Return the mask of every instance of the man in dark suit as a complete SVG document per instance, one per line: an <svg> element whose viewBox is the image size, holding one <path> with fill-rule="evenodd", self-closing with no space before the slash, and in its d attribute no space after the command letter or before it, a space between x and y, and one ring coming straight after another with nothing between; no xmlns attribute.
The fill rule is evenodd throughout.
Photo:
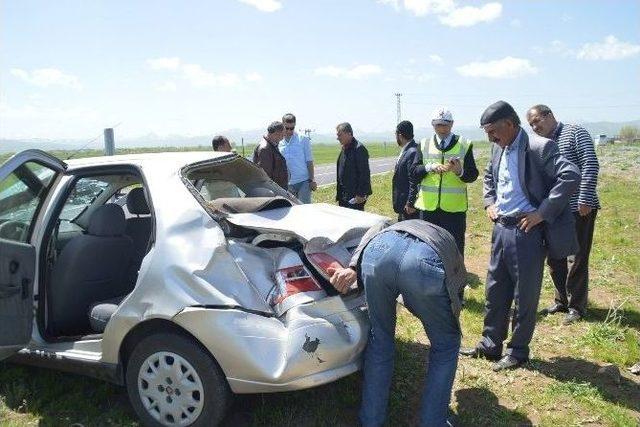
<svg viewBox="0 0 640 427"><path fill-rule="evenodd" d="M493 229L491 255L487 277L483 336L475 348L460 350L461 354L476 357L483 357L497 361L493 366L494 371L518 367L529 359L529 344L534 331L546 252L551 256L565 256L577 252L577 242L574 230L574 219L569 206L570 195L579 187L580 173L576 166L560 155L557 144L548 139L527 135L520 126L520 119L512 107L503 100L488 106L481 118L481 124L493 144L491 158L484 175L484 203L487 215L495 224ZM511 306L515 299L511 340L507 345L507 352L502 356L503 342L507 336Z"/></svg>
<svg viewBox="0 0 640 427"><path fill-rule="evenodd" d="M422 155L420 150L414 139L413 126L411 122L407 121L403 121L397 124L396 133L396 138L397 144L402 148L395 167L392 182L392 197L393 209L398 215L398 221L419 218L419 211L413 207L416 199L418 190L417 183L412 176L416 166L422 164Z"/></svg>
<svg viewBox="0 0 640 427"><path fill-rule="evenodd" d="M284 189L288 189L289 174L285 158L283 156L277 148L280 140L282 140L284 132L284 125L278 121L274 121L269 126L267 130L267 134L263 136L261 141L254 150L253 157L253 162L264 170L270 178Z"/></svg>
<svg viewBox="0 0 640 427"><path fill-rule="evenodd" d="M340 124L336 127L337 133L337 139L340 143L342 147L341 151L337 160L337 173L336 200L340 206L363 211L368 196L372 194L368 152L365 146L363 145L353 137L353 131L351 125L345 122Z"/></svg>

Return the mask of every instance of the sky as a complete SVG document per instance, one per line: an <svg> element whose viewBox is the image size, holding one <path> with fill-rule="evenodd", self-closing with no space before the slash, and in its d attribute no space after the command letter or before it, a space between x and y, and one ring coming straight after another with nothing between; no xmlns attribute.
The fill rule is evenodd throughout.
<svg viewBox="0 0 640 427"><path fill-rule="evenodd" d="M558 119L567 122L640 120L640 2L636 0L594 1L549 0L487 1L438 0L124 0L61 1L5 0L0 2L0 138L90 138L101 134L103 128L117 126L117 136L168 135L213 135L229 129L261 129L288 112L296 114L299 126L331 134L336 124L347 120L357 129L375 132L394 130L396 122L396 95L401 92L402 117L420 127L428 125L433 110L441 106L449 107L457 125L477 125L484 107L500 99L510 102L523 117L528 107L541 102L550 106Z"/></svg>

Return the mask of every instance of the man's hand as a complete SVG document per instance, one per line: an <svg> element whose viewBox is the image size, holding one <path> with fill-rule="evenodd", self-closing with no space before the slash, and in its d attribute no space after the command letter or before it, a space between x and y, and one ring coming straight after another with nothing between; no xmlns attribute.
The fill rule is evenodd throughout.
<svg viewBox="0 0 640 427"><path fill-rule="evenodd" d="M309 182L309 186L311 191L316 191L317 187L317 183L313 180L310 180Z"/></svg>
<svg viewBox="0 0 640 427"><path fill-rule="evenodd" d="M416 211L416 209L411 206L412 205L406 204L404 207L405 214L406 213L410 215L414 214Z"/></svg>
<svg viewBox="0 0 640 427"><path fill-rule="evenodd" d="M451 167L452 166L448 163L444 164L441 164L437 165L433 168L432 172L441 174L446 172L450 171Z"/></svg>
<svg viewBox="0 0 640 427"><path fill-rule="evenodd" d="M488 217L491 221L496 221L498 217L498 213L497 208L494 203L493 205L489 205L486 209L486 213Z"/></svg>
<svg viewBox="0 0 640 427"><path fill-rule="evenodd" d="M528 232L541 222L544 220L538 212L539 211L535 211L528 214L521 218L518 225L521 230Z"/></svg>
<svg viewBox="0 0 640 427"><path fill-rule="evenodd" d="M356 271L350 268L334 268L330 267L326 270L331 276L330 281L331 285L339 292L344 294L348 291L352 284L356 282L357 276Z"/></svg>
<svg viewBox="0 0 640 427"><path fill-rule="evenodd" d="M459 176L462 172L462 164L460 160L461 159L455 158L451 160L450 160L449 164L450 166L449 170Z"/></svg>
<svg viewBox="0 0 640 427"><path fill-rule="evenodd" d="M580 216L586 216L590 214L593 208L590 206L582 204L578 204L578 212Z"/></svg>
<svg viewBox="0 0 640 427"><path fill-rule="evenodd" d="M356 195L354 198L355 200L355 204L361 204L366 202L367 198L364 196L360 196Z"/></svg>

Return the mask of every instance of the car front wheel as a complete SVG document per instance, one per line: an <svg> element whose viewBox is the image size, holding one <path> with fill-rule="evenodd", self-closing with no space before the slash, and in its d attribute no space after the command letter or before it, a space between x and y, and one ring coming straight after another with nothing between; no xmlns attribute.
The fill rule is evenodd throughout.
<svg viewBox="0 0 640 427"><path fill-rule="evenodd" d="M179 334L167 333L148 336L138 343L131 354L127 366L126 379L128 395L134 409L145 426L210 426L219 424L225 414L231 395L226 379L212 356L192 339Z"/></svg>

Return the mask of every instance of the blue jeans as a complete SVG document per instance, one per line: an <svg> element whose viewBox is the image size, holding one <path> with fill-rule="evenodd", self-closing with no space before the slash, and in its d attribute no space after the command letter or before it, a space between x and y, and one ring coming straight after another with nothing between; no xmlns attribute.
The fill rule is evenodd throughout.
<svg viewBox="0 0 640 427"><path fill-rule="evenodd" d="M359 417L363 426L382 426L386 420L388 401L394 365L395 351L396 299L401 293L405 305L422 323L431 344L428 366L421 403L420 426L445 426L453 383L457 366L461 337L459 324L451 309L450 298L444 283L445 274L442 262L430 245L402 232L388 231L374 237L363 252L360 269L365 288L371 326L370 334L364 357L364 378L361 407Z"/></svg>
<svg viewBox="0 0 640 427"><path fill-rule="evenodd" d="M307 204L311 203L311 196L310 181L306 180L301 182L289 185L289 192L298 198L302 203Z"/></svg>

